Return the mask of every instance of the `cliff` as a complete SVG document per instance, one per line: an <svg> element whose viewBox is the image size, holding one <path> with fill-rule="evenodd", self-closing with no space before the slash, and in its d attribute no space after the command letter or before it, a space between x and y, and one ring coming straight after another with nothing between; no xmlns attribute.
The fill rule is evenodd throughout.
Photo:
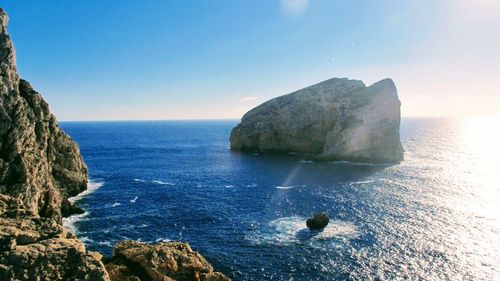
<svg viewBox="0 0 500 281"><path fill-rule="evenodd" d="M40 94L34 90L29 83L19 78L16 68L15 51L7 31L8 16L0 7L0 280L111 280L142 280L213 280L230 280L222 274L213 272L212 267L197 253L191 250L187 244L179 243L172 245L142 245L142 249L132 242L118 245L120 251L118 256L113 257L108 265L112 270L112 274L107 273L101 254L87 251L84 244L62 226L62 217L84 211L70 204L68 198L76 195L87 188L87 167L83 161L76 143L59 128L56 118L50 112L49 107ZM152 259L157 252L175 259ZM141 268L133 259L141 256ZM118 275L124 272L128 275ZM177 249L184 246L182 251Z"/></svg>
<svg viewBox="0 0 500 281"><path fill-rule="evenodd" d="M395 85L392 80L386 79L367 87L362 81L334 78L289 94L272 99L254 108L244 115L240 123L231 131L230 143L232 150L293 152L321 159L332 160L347 160L363 162L399 162L403 160L403 150L400 140L399 130L400 122L400 103Z"/></svg>

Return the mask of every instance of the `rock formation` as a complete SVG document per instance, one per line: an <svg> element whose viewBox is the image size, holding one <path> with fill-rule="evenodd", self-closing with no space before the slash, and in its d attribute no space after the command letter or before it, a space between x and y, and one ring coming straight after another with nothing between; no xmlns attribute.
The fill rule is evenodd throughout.
<svg viewBox="0 0 500 281"><path fill-rule="evenodd" d="M8 17L0 7L0 280L110 280L100 254L87 251L82 243L62 226L62 217L84 211L70 203L68 198L76 195L87 188L87 168L83 161L76 143L59 128L55 117L50 113L48 105L29 83L19 78L16 68L14 48L7 32ZM111 280L123 280L117 273L127 269L131 274L129 280L135 280L136 262L140 262L143 271L155 274L150 277L146 276L141 280L198 280L228 280L223 274L213 272L212 268L201 255L191 250L187 244L177 243L171 247L165 245L151 246L129 242L119 243L115 250L118 254L107 267L111 269ZM117 262L124 260L123 265Z"/></svg>
<svg viewBox="0 0 500 281"><path fill-rule="evenodd" d="M395 85L392 80L386 79L367 87L362 81L334 78L292 93L272 99L254 108L244 115L240 123L231 131L230 143L232 150L292 152L313 156L320 159L331 160L347 160L363 162L398 162L403 160L403 150L400 140L399 130L400 122L400 103Z"/></svg>
<svg viewBox="0 0 500 281"><path fill-rule="evenodd" d="M25 206L21 199L0 194L0 280L109 280L108 275L101 260L101 254L86 251L85 246L71 233L66 230L59 221L52 218L41 217Z"/></svg>
<svg viewBox="0 0 500 281"><path fill-rule="evenodd" d="M328 224L329 222L329 218L327 214L325 213L319 213L315 214L310 218L307 219L306 224L307 227L312 230L321 230L325 228Z"/></svg>
<svg viewBox="0 0 500 281"><path fill-rule="evenodd" d="M113 259L106 266L112 280L150 280L154 281L171 280L223 281L231 280L222 274L214 271L211 265L207 262L205 258L198 253L193 251L188 244L177 242L162 242L155 245L151 245L134 241L123 241L116 244L113 250Z"/></svg>
<svg viewBox="0 0 500 281"><path fill-rule="evenodd" d="M80 155L77 145L58 127L56 119L50 112L48 106L39 93L33 90L29 83L20 79L17 73L15 62L15 52L6 29L8 17L2 10L0 14L0 102L0 193L11 195L22 200L25 206L40 216L61 218L61 204L70 205L66 198L75 195L86 189L87 180L87 169Z"/></svg>

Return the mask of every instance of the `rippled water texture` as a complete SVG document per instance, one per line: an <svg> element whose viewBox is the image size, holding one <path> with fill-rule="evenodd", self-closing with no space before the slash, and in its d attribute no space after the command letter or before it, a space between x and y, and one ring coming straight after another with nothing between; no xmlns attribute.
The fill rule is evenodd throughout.
<svg viewBox="0 0 500 281"><path fill-rule="evenodd" d="M97 250L109 255L114 243L123 239L138 239L143 241L184 240L207 257L217 270L223 271L236 280L333 280L355 279L500 280L500 151L500 118L477 118L465 120L431 119L403 119L401 131L406 160L400 166L364 165L345 162L312 162L295 155L238 154L228 150L228 135L236 121L130 122L64 123L63 127L79 144L90 169L93 191L73 199L88 212L66 220L66 225L72 227L91 250ZM328 211L332 223L322 232L311 232L305 228L305 219L316 211Z"/></svg>

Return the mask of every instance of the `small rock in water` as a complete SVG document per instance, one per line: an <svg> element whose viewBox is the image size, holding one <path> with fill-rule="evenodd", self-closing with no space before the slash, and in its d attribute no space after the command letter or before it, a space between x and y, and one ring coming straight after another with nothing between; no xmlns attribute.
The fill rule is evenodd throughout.
<svg viewBox="0 0 500 281"><path fill-rule="evenodd" d="M306 224L309 229L314 230L321 230L325 228L328 224L329 222L329 218L327 214L323 212L324 213L317 213L313 215L313 217L307 219Z"/></svg>

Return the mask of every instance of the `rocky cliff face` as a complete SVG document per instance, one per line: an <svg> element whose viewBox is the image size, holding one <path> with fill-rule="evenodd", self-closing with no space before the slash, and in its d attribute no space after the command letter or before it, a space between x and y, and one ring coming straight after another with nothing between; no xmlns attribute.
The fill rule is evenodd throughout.
<svg viewBox="0 0 500 281"><path fill-rule="evenodd" d="M62 215L69 215L76 210L67 199L83 191L87 184L87 169L79 152L78 146L58 127L55 117L50 113L48 105L29 83L19 78L16 68L14 47L6 30L8 18L4 11L0 9L0 280L86 280L110 280L98 253L87 252L84 245L62 227L61 221Z"/></svg>
<svg viewBox="0 0 500 281"><path fill-rule="evenodd" d="M50 113L48 105L43 99L40 94L33 90L29 83L20 79L16 71L15 58L15 52L6 29L8 17L2 10L0 16L0 101L0 193L11 195L22 200L26 208L43 217L61 218L61 206L65 206L64 211L71 210L70 205L66 198L76 195L86 188L87 180L87 169L81 157L77 146L58 126L55 117Z"/></svg>
<svg viewBox="0 0 500 281"><path fill-rule="evenodd" d="M106 271L101 254L87 251L82 243L62 226L62 217L84 211L70 204L68 198L76 195L87 188L87 168L83 161L76 143L59 128L55 117L50 113L48 105L29 83L19 78L16 68L14 48L7 32L8 17L0 7L0 280L230 280L222 274L213 272L212 267L197 253L192 251L187 244L177 243L174 248L163 245L153 246L131 242L119 244L117 248L118 254L108 266L111 270L111 275Z"/></svg>
<svg viewBox="0 0 500 281"><path fill-rule="evenodd" d="M240 123L231 131L230 143L232 150L269 151L294 152L308 155L323 159L346 160L365 162L398 162L403 160L403 150L400 140L399 132L400 120L400 103L394 83L389 79L383 80L367 88L362 81L334 78L289 94L278 97L261 104L244 115Z"/></svg>

